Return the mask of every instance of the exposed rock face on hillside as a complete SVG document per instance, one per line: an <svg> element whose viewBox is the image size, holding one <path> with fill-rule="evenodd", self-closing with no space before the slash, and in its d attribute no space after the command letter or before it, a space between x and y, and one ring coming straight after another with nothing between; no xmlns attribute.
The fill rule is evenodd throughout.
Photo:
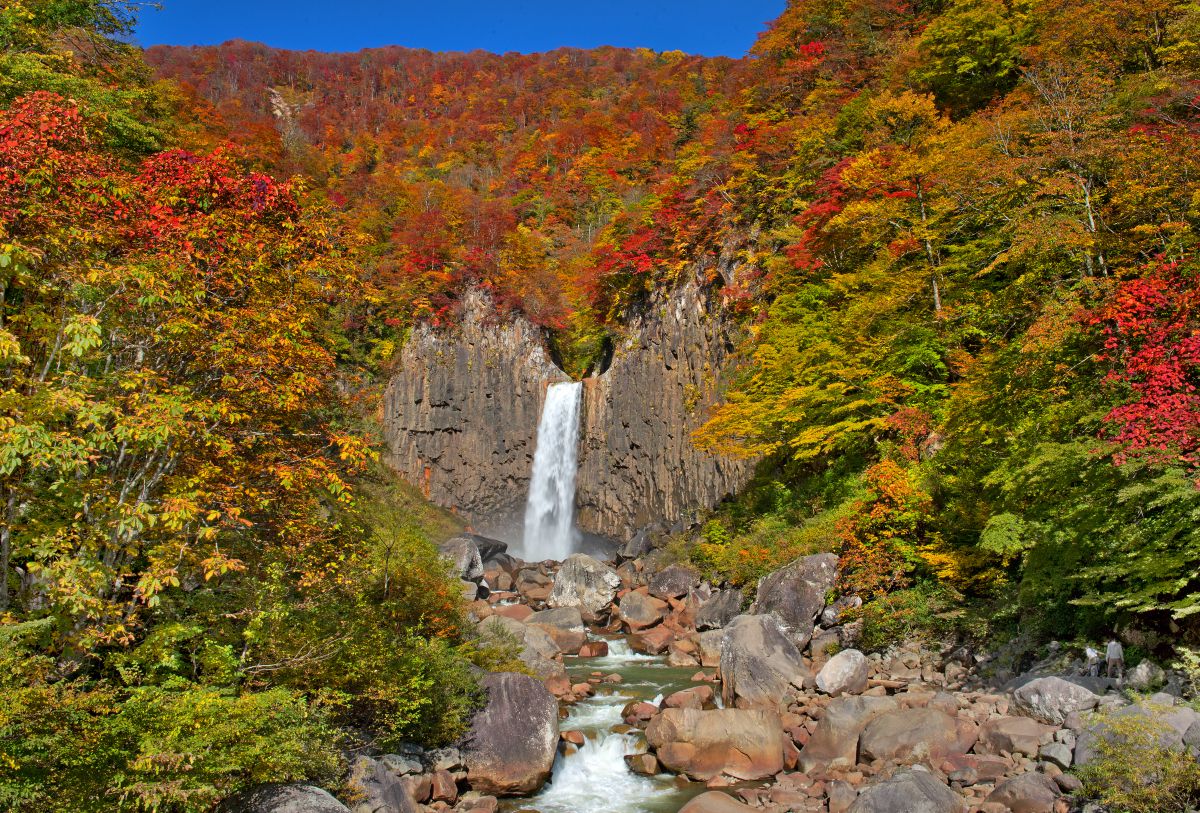
<svg viewBox="0 0 1200 813"><path fill-rule="evenodd" d="M699 508L707 508L744 485L752 471L751 462L714 457L695 448L690 434L703 423L719 394L719 379L733 349L729 324L712 310L701 288L692 282L671 293L658 296L646 312L632 321L608 371L585 382L581 454L577 499L580 527L625 539L639 528L662 519L673 523Z"/></svg>
<svg viewBox="0 0 1200 813"><path fill-rule="evenodd" d="M456 509L484 533L507 534L519 525L527 492L537 427L547 385L569 379L550 359L542 330L523 319L499 321L484 293L468 293L459 325L449 332L418 325L402 351L398 372L390 381L384 397L384 418L388 464L436 504Z"/></svg>
<svg viewBox="0 0 1200 813"><path fill-rule="evenodd" d="M701 288L693 283L663 295L631 322L608 370L585 382L577 488L578 524L584 531L624 540L651 522L673 523L737 490L748 479L753 464L714 457L696 450L689 438L718 396L719 376L732 347L728 324L712 312ZM399 368L386 390L384 422L388 447L387 462L437 504L455 508L481 532L513 538L520 531L541 410L548 385L568 378L551 360L542 331L522 318L497 321L485 295L476 292L468 297L459 326L449 331L418 327L402 352Z"/></svg>

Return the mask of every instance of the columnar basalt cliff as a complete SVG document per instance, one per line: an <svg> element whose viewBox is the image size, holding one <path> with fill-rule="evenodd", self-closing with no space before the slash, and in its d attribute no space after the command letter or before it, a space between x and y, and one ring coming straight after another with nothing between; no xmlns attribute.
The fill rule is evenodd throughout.
<svg viewBox="0 0 1200 813"><path fill-rule="evenodd" d="M738 490L753 472L751 462L717 457L696 449L690 434L703 423L718 395L719 379L732 351L731 327L710 304L703 289L693 281L669 293L659 294L643 313L632 320L607 372L585 381L581 455L577 499L580 527L620 538L629 538L636 530L657 521L676 522Z"/></svg>
<svg viewBox="0 0 1200 813"><path fill-rule="evenodd" d="M585 381L577 497L579 527L586 532L624 540L651 522L674 523L736 491L750 477L752 463L715 457L697 450L689 438L718 396L719 375L731 351L730 325L712 309L702 287L690 282L671 293L658 295L646 310L631 321L607 371ZM467 298L459 326L445 331L419 326L404 348L397 372L386 389L384 418L389 464L438 504L456 509L480 531L510 538L518 537L534 450L538 421L548 385L568 378L551 360L542 331L522 318L497 320L485 295L475 292Z"/></svg>
<svg viewBox="0 0 1200 813"><path fill-rule="evenodd" d="M474 291L466 297L459 325L450 330L437 330L425 324L417 327L404 347L397 374L390 381L384 397L384 420L387 451L385 462L424 492L435 503L458 511L481 531L507 537L519 529L528 486L539 418L548 384L570 379L551 361L542 330L524 319L498 320L486 295Z"/></svg>

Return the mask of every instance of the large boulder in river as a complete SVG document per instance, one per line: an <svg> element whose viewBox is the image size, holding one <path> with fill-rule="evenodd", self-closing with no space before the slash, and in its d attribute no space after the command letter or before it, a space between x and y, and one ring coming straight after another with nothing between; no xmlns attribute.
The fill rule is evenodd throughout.
<svg viewBox="0 0 1200 813"><path fill-rule="evenodd" d="M578 654L587 640L587 632L578 607L561 607L533 613L524 620L525 625L536 627L548 634L563 654L573 655Z"/></svg>
<svg viewBox="0 0 1200 813"><path fill-rule="evenodd" d="M450 563L453 574L466 581L477 581L483 577L484 571L483 559L475 540L471 536L463 534L452 538L443 543L439 547L442 557Z"/></svg>
<svg viewBox="0 0 1200 813"><path fill-rule="evenodd" d="M719 709L706 711L693 708L669 708L653 718L646 729L646 741L655 749L658 760L667 769L704 782L721 774L743 780L758 780L777 774L784 769L784 743L781 720L777 714L765 710Z"/></svg>
<svg viewBox="0 0 1200 813"><path fill-rule="evenodd" d="M834 696L844 694L858 694L867 689L869 665L866 656L860 651L853 649L846 649L836 654L825 663L816 676L815 680L818 690Z"/></svg>
<svg viewBox="0 0 1200 813"><path fill-rule="evenodd" d="M484 794L500 796L525 795L538 791L550 775L559 742L558 702L542 683L529 676L515 673L492 673L482 679L481 684L487 695L486 706L473 717L471 728L462 745L462 754L472 789Z"/></svg>
<svg viewBox="0 0 1200 813"><path fill-rule="evenodd" d="M251 788L223 801L218 809L218 813L349 813L349 809L326 791L318 787L302 784L268 784Z"/></svg>
<svg viewBox="0 0 1200 813"><path fill-rule="evenodd" d="M672 564L655 574L650 578L648 586L650 595L663 599L683 597L700 584L700 574L692 567L680 564Z"/></svg>
<svg viewBox="0 0 1200 813"><path fill-rule="evenodd" d="M927 771L916 769L897 771L892 777L864 788L846 813L939 813L961 813L965 808L964 800L957 794Z"/></svg>
<svg viewBox="0 0 1200 813"><path fill-rule="evenodd" d="M811 637L815 621L825 606L826 598L837 577L838 557L831 553L803 557L759 580L756 599L750 610L751 614L760 615L773 613L781 619L798 647L803 648Z"/></svg>
<svg viewBox="0 0 1200 813"><path fill-rule="evenodd" d="M663 620L669 609L669 605L665 602L638 591L631 591L621 598L618 607L619 616L622 622L630 632L653 626Z"/></svg>
<svg viewBox="0 0 1200 813"><path fill-rule="evenodd" d="M780 619L773 615L741 615L732 620L725 629L721 647L722 700L726 706L781 709L786 707L791 696L813 680L804 662L801 653L787 633Z"/></svg>
<svg viewBox="0 0 1200 813"><path fill-rule="evenodd" d="M701 603L695 617L696 630L721 629L740 613L743 596L741 589L731 589L717 591Z"/></svg>
<svg viewBox="0 0 1200 813"><path fill-rule="evenodd" d="M859 737L865 727L875 718L899 710L899 702L893 697L847 696L835 699L827 705L814 731L800 753L799 763L803 771L810 772L819 767L848 769L856 765Z"/></svg>
<svg viewBox="0 0 1200 813"><path fill-rule="evenodd" d="M1058 677L1051 676L1033 679L1022 685L1013 692L1014 704L1018 710L1043 722L1061 726L1071 712L1092 710L1099 703L1100 697L1085 687Z"/></svg>
<svg viewBox="0 0 1200 813"><path fill-rule="evenodd" d="M859 739L859 759L866 763L878 759L895 762L929 761L937 764L947 756L966 753L976 741L977 733L972 722L965 719L959 721L942 711L932 708L907 708L881 715L866 725Z"/></svg>
<svg viewBox="0 0 1200 813"><path fill-rule="evenodd" d="M756 809L738 801L728 794L718 791L708 791L695 797L680 809L678 813L753 813Z"/></svg>
<svg viewBox="0 0 1200 813"><path fill-rule="evenodd" d="M573 554L563 561L555 579L547 603L551 607L578 607L585 616L596 617L611 604L622 582L614 570L596 559L585 554Z"/></svg>

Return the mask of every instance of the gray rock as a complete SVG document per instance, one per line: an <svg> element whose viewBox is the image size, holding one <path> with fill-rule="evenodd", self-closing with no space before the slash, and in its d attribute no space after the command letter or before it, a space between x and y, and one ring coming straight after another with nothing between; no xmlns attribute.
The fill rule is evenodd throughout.
<svg viewBox="0 0 1200 813"><path fill-rule="evenodd" d="M880 716L899 709L899 702L891 697L859 696L848 696L835 699L827 705L814 731L800 753L799 762L801 769L806 772L811 772L819 768L846 769L853 767L857 761L858 743L861 732L873 720Z"/></svg>
<svg viewBox="0 0 1200 813"><path fill-rule="evenodd" d="M1055 802L1061 794L1059 787L1052 778L1037 772L1028 772L1005 780L998 785L987 798L986 802L1002 804L1014 813L1053 813Z"/></svg>
<svg viewBox="0 0 1200 813"><path fill-rule="evenodd" d="M525 624L536 624L554 627L565 631L576 632L586 632L586 628L579 608L574 606L548 609L533 613L525 619Z"/></svg>
<svg viewBox="0 0 1200 813"><path fill-rule="evenodd" d="M1073 750L1064 743L1054 742L1041 746L1038 752L1038 756L1042 759L1050 762L1065 770L1071 767L1073 760Z"/></svg>
<svg viewBox="0 0 1200 813"><path fill-rule="evenodd" d="M466 581L477 581L483 577L484 570L483 559L476 543L472 537L465 535L461 535L452 538L438 546L442 555L450 564L453 574Z"/></svg>
<svg viewBox="0 0 1200 813"><path fill-rule="evenodd" d="M396 776L420 773L424 769L421 760L415 757L398 754L388 754L379 758L380 764L388 771Z"/></svg>
<svg viewBox="0 0 1200 813"><path fill-rule="evenodd" d="M446 747L427 752L425 756L426 769L431 772L442 771L455 772L465 767L460 749L453 747Z"/></svg>
<svg viewBox="0 0 1200 813"><path fill-rule="evenodd" d="M966 806L961 797L926 771L916 769L900 770L890 778L863 788L855 801L850 807L848 813L948 813L962 813Z"/></svg>
<svg viewBox="0 0 1200 813"><path fill-rule="evenodd" d="M700 584L700 575L694 568L680 564L672 564L652 576L648 585L650 595L662 599L683 597Z"/></svg>
<svg viewBox="0 0 1200 813"><path fill-rule="evenodd" d="M1095 708L1101 699L1088 689L1058 677L1051 676L1034 679L1017 688L1013 694L1014 704L1020 711L1044 722L1061 726L1072 711L1086 711Z"/></svg>
<svg viewBox="0 0 1200 813"><path fill-rule="evenodd" d="M577 607L586 615L596 616L606 609L612 602L621 584L620 579L612 568L585 554L574 554L563 561L546 604L553 608Z"/></svg>
<svg viewBox="0 0 1200 813"><path fill-rule="evenodd" d="M1142 661L1136 666L1129 670L1125 678L1126 685L1140 692L1149 692L1162 686L1166 681L1166 672L1160 667L1147 659Z"/></svg>
<svg viewBox="0 0 1200 813"><path fill-rule="evenodd" d="M816 676L816 685L819 690L834 696L845 694L858 694L867 688L869 664L865 655L860 650L848 649L838 653L828 660Z"/></svg>
<svg viewBox="0 0 1200 813"><path fill-rule="evenodd" d="M311 785L297 784L269 784L255 787L242 792L222 802L218 809L219 813L349 813L349 809L325 790Z"/></svg>
<svg viewBox="0 0 1200 813"><path fill-rule="evenodd" d="M826 595L832 588L837 575L838 557L830 553L803 557L759 580L756 599L749 612L755 615L775 614L781 619L796 645L803 648L811 638L815 620L825 606Z"/></svg>
<svg viewBox="0 0 1200 813"><path fill-rule="evenodd" d="M867 762L877 759L888 761L938 761L950 755L965 753L974 743L974 739L964 745L956 719L945 713L931 708L909 708L884 714L867 724L859 738L859 756L861 761Z"/></svg>
<svg viewBox="0 0 1200 813"><path fill-rule="evenodd" d="M359 756L351 763L349 775L346 781L347 788L359 805L366 805L372 810L381 813L418 813L418 807L413 799L405 782L408 777L403 778L395 776L380 762L365 756Z"/></svg>
<svg viewBox="0 0 1200 813"><path fill-rule="evenodd" d="M727 625L733 618L740 614L743 597L741 589L730 589L715 591L710 597L701 603L695 617L696 629L701 630L720 629Z"/></svg>
<svg viewBox="0 0 1200 813"><path fill-rule="evenodd" d="M559 740L558 702L542 683L529 676L513 673L492 673L482 679L481 684L487 694L486 706L473 717L471 728L462 745L462 754L472 789L485 794L500 796L532 794L543 785L551 772Z"/></svg>
<svg viewBox="0 0 1200 813"><path fill-rule="evenodd" d="M722 700L726 706L753 707L784 709L795 692L812 683L812 676L805 665L801 653L787 633L779 617L772 615L741 615L732 620L725 629L721 647Z"/></svg>

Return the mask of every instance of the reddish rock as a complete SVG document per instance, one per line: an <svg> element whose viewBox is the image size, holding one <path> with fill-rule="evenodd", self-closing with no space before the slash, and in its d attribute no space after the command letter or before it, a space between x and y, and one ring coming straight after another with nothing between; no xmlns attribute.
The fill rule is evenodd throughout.
<svg viewBox="0 0 1200 813"><path fill-rule="evenodd" d="M629 642L631 648L638 652L654 655L661 654L666 651L670 644L674 639L674 632L664 627L660 626L637 632L630 636Z"/></svg>
<svg viewBox="0 0 1200 813"><path fill-rule="evenodd" d="M976 750L980 752L994 754L1005 752L1012 754L1021 753L1032 757L1038 754L1040 743L1042 736L1055 729L1028 717L1000 717L985 721L980 728L979 746Z"/></svg>
<svg viewBox="0 0 1200 813"><path fill-rule="evenodd" d="M624 759L630 771L636 774L646 776L655 776L660 772L657 758L653 754L647 753L626 755Z"/></svg>
<svg viewBox="0 0 1200 813"><path fill-rule="evenodd" d="M986 802L1003 804L1013 813L1054 813L1055 804L1061 794L1057 784L1050 778L1035 771L1010 778L999 784L987 798Z"/></svg>
<svg viewBox="0 0 1200 813"><path fill-rule="evenodd" d="M566 742L570 743L577 746L581 746L585 743L585 738L582 732L575 730L570 730L561 732L561 739Z"/></svg>
<svg viewBox="0 0 1200 813"><path fill-rule="evenodd" d="M695 797L680 809L679 813L750 813L756 809L738 801L728 794L718 791L709 791Z"/></svg>
<svg viewBox="0 0 1200 813"><path fill-rule="evenodd" d="M533 614L533 610L528 606L524 604L513 604L494 607L491 614L513 619L519 621L523 621Z"/></svg>
<svg viewBox="0 0 1200 813"><path fill-rule="evenodd" d="M669 769L702 782L722 774L745 780L761 779L783 771L784 738L777 714L762 710L720 709L707 711L674 708L666 710L651 720L646 732L647 742L656 749L660 764Z"/></svg>
<svg viewBox="0 0 1200 813"><path fill-rule="evenodd" d="M609 644L605 641L587 641L580 649L578 653L580 657L603 657L609 655Z"/></svg>
<svg viewBox="0 0 1200 813"><path fill-rule="evenodd" d="M458 797L458 791L457 784L452 774L445 770L439 770L431 775L431 794L430 798L434 801L441 801L453 805Z"/></svg>
<svg viewBox="0 0 1200 813"><path fill-rule="evenodd" d="M628 593L621 598L617 610L620 619L627 629L632 632L654 626L662 621L666 614L667 604L659 599L653 598L640 591L634 591Z"/></svg>
<svg viewBox="0 0 1200 813"><path fill-rule="evenodd" d="M971 744L962 745L963 738L956 720L943 712L934 709L912 708L888 713L876 718L865 727L859 739L859 756L861 761L868 762L878 759L886 761L917 761L932 760L938 765L947 755L966 752Z"/></svg>
<svg viewBox="0 0 1200 813"><path fill-rule="evenodd" d="M625 706L622 711L622 718L627 723L631 725L643 725L649 721L661 711L658 707L650 703L642 701L633 701Z"/></svg>

